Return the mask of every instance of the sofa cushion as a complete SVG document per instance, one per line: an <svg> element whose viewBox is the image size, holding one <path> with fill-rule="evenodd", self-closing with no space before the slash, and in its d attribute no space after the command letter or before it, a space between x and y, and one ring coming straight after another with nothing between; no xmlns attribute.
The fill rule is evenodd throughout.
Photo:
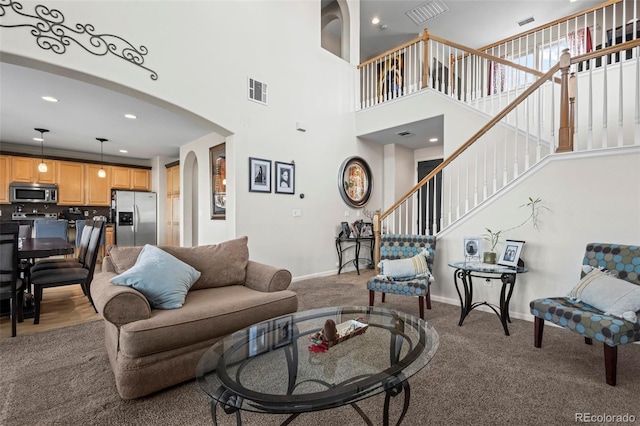
<svg viewBox="0 0 640 426"><path fill-rule="evenodd" d="M380 269L380 274L390 278L397 278L420 277L431 275L427 262L429 255L429 251L425 248L421 252L410 258L398 259L382 259L378 265Z"/></svg>
<svg viewBox="0 0 640 426"><path fill-rule="evenodd" d="M577 301L581 301L603 311L605 314L623 318L631 322L637 322L636 312L640 310L640 286L631 283L609 275L597 269L594 269L583 277L570 292L569 296Z"/></svg>
<svg viewBox="0 0 640 426"><path fill-rule="evenodd" d="M201 275L195 268L157 247L150 245L145 245L140 254L134 266L123 273L112 278L111 283L131 287L137 290L147 298L151 306L156 309L178 309L184 304L186 293Z"/></svg>
<svg viewBox="0 0 640 426"><path fill-rule="evenodd" d="M201 271L201 278L193 285L192 290L244 284L246 277L246 270L249 259L249 253L247 244L248 238L245 236L240 238L228 241L215 245L208 245L193 247L159 246L164 250L177 258Z"/></svg>
<svg viewBox="0 0 640 426"><path fill-rule="evenodd" d="M296 311L298 306L296 293L288 290L268 293L253 290L243 286L229 286L192 291L187 294L184 306L177 310L153 310L150 318L123 325L120 334L119 349L124 356L132 358L141 357L194 344L227 335L258 322Z"/></svg>
<svg viewBox="0 0 640 426"><path fill-rule="evenodd" d="M143 248L142 246L121 246L113 245L108 247L108 253L115 268L116 273L121 274L127 270L134 266L139 255Z"/></svg>

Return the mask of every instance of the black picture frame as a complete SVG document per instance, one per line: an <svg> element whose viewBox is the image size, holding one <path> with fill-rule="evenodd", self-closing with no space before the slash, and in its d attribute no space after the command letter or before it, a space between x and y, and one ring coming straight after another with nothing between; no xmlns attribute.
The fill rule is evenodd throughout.
<svg viewBox="0 0 640 426"><path fill-rule="evenodd" d="M264 159L249 157L249 192L256 192L271 193L271 169L272 161Z"/></svg>
<svg viewBox="0 0 640 426"><path fill-rule="evenodd" d="M293 340L293 316L285 316L287 317L278 318L273 320L274 340L273 347L274 349L282 347L291 344Z"/></svg>
<svg viewBox="0 0 640 426"><path fill-rule="evenodd" d="M371 170L367 162L361 157L354 156L346 159L342 164L339 171L338 180L338 186L340 194L344 202L348 205L355 208L362 208L367 204L372 194L373 188L373 178Z"/></svg>
<svg viewBox="0 0 640 426"><path fill-rule="evenodd" d="M342 238L347 239L345 238L350 238L351 232L351 228L349 223L347 222L341 222L341 231L339 236Z"/></svg>
<svg viewBox="0 0 640 426"><path fill-rule="evenodd" d="M287 163L276 161L275 164L274 182L275 188L275 193L288 194L292 195L295 194L295 167L294 163Z"/></svg>
<svg viewBox="0 0 640 426"><path fill-rule="evenodd" d="M212 191L211 214L211 219L215 219L224 220L226 217L226 143L221 144L210 148L210 162L212 181L211 180Z"/></svg>
<svg viewBox="0 0 640 426"><path fill-rule="evenodd" d="M519 259L522 252L525 241L517 240L505 240L505 242L500 256L497 263L500 265L517 268Z"/></svg>

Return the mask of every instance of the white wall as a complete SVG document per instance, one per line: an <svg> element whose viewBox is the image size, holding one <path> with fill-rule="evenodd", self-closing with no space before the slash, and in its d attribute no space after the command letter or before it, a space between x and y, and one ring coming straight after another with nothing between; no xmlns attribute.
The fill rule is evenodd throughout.
<svg viewBox="0 0 640 426"><path fill-rule="evenodd" d="M522 257L530 272L518 276L511 302L511 317L531 319L528 303L535 298L565 295L579 280L580 269L585 247L590 242L639 244L640 238L640 146L623 148L597 154L569 153L549 157L525 174L524 179L477 209L474 214L438 235L436 262L433 272L437 279L432 289L434 299L459 304L453 281L453 270L447 262L462 260L464 236L481 236L487 227L493 229L505 229L520 224L527 216L527 210L518 206L528 203L528 197L540 198L551 211L541 210L538 232L529 224L509 232L505 237L526 241ZM495 281L491 288L484 287L480 279L474 287L474 300L498 301L500 288Z"/></svg>

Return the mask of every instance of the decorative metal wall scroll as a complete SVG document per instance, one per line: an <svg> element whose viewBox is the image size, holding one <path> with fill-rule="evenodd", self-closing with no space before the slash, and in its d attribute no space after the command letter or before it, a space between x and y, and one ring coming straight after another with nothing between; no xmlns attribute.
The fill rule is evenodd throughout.
<svg viewBox="0 0 640 426"><path fill-rule="evenodd" d="M30 33L34 36L39 47L45 50L50 50L57 54L62 54L66 52L66 48L73 42L91 54L98 56L104 56L110 53L151 73L150 77L153 81L158 79L158 74L144 65L144 57L149 51L142 44L138 49L121 37L111 34L96 34L94 25L88 24L76 24L74 29L64 24L65 17L58 9L50 9L43 5L37 5L34 10L36 15L31 15L22 11L23 7L21 3L10 0L0 0L0 27L7 28L30 28ZM25 17L27 22L19 22Z"/></svg>

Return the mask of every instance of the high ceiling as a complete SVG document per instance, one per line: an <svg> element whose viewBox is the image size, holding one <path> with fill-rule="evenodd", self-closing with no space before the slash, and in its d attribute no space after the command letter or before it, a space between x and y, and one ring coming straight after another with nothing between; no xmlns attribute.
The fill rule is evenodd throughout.
<svg viewBox="0 0 640 426"><path fill-rule="evenodd" d="M6 62L6 55L0 62L0 142L39 147L41 143L33 140L38 135L34 128L41 127L51 130L45 137L46 148L70 150L95 154L100 154L100 143L95 140L99 137L109 139L103 146L105 156L115 156L148 159L156 156L177 157L180 146L211 132L215 126L185 112L180 113L129 95L75 79ZM403 0L361 0L361 58L370 58L417 36L427 27L432 34L472 47L479 47L577 11L601 3L596 1L545 0L529 1L522 0L476 1L442 0L450 10L420 26L409 19L405 12L426 2ZM390 144L395 131L383 135L367 135L371 139ZM520 28L516 22L532 16L536 21ZM52 96L60 100L56 104L42 101L41 96ZM128 112L138 117L135 121L123 118ZM417 132L427 123L414 123ZM381 20L376 26L371 24L373 16ZM403 144L410 140L406 138L397 142ZM127 154L119 153L121 149L129 150Z"/></svg>

